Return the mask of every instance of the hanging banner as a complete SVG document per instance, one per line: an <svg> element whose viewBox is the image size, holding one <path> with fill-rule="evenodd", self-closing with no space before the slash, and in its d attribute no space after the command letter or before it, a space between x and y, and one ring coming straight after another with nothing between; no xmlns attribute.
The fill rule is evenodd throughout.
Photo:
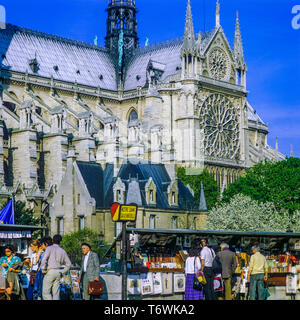
<svg viewBox="0 0 300 320"><path fill-rule="evenodd" d="M0 231L0 239L18 239L27 238L31 238L31 231Z"/></svg>
<svg viewBox="0 0 300 320"><path fill-rule="evenodd" d="M112 219L114 222L125 222L130 221L134 222L136 221L137 213L137 208L138 208L136 204L122 205L116 202L111 205L111 209Z"/></svg>

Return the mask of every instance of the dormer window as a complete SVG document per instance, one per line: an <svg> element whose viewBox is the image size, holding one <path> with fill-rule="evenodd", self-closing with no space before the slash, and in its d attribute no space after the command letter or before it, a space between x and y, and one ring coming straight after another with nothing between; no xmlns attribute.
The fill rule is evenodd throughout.
<svg viewBox="0 0 300 320"><path fill-rule="evenodd" d="M150 202L153 202L154 200L153 190L150 190Z"/></svg>
<svg viewBox="0 0 300 320"><path fill-rule="evenodd" d="M121 201L122 197L121 196L121 190L117 190L117 201Z"/></svg>
<svg viewBox="0 0 300 320"><path fill-rule="evenodd" d="M152 178L151 176L145 186L146 200L148 205L156 205L156 186Z"/></svg>
<svg viewBox="0 0 300 320"><path fill-rule="evenodd" d="M176 203L176 193L174 192L172 192L172 204L175 205Z"/></svg>
<svg viewBox="0 0 300 320"><path fill-rule="evenodd" d="M178 206L178 182L177 180L173 180L169 185L167 190L168 196L169 205L172 206Z"/></svg>
<svg viewBox="0 0 300 320"><path fill-rule="evenodd" d="M113 188L114 194L114 201L122 204L125 203L125 193L126 189L125 185L119 177L116 182Z"/></svg>

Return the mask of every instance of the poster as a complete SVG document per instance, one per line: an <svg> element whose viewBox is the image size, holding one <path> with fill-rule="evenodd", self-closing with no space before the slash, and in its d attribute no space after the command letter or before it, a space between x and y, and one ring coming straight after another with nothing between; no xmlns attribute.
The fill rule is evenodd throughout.
<svg viewBox="0 0 300 320"><path fill-rule="evenodd" d="M138 275L128 275L127 281L127 285L128 295L140 295L141 293L141 283L140 276Z"/></svg>
<svg viewBox="0 0 300 320"><path fill-rule="evenodd" d="M183 274L174 274L174 292L176 293L180 293L185 291L185 275Z"/></svg>
<svg viewBox="0 0 300 320"><path fill-rule="evenodd" d="M152 273L147 273L145 278L142 278L141 281L141 291L142 295L148 295L153 294L153 280Z"/></svg>
<svg viewBox="0 0 300 320"><path fill-rule="evenodd" d="M81 300L80 283L79 284L80 276L80 271L78 270L70 270L70 280L71 290L74 296L74 300Z"/></svg>
<svg viewBox="0 0 300 320"><path fill-rule="evenodd" d="M173 277L173 273L163 273L162 276L162 280L163 286L162 284L163 290L162 294L167 295L169 295L173 293L173 282L172 284Z"/></svg>
<svg viewBox="0 0 300 320"><path fill-rule="evenodd" d="M221 292L223 291L223 287L222 278L221 274L219 274L215 276L214 279L213 283L214 287L214 291L217 292Z"/></svg>
<svg viewBox="0 0 300 320"><path fill-rule="evenodd" d="M183 245L183 241L182 237L177 237L176 240L176 246L182 246Z"/></svg>
<svg viewBox="0 0 300 320"><path fill-rule="evenodd" d="M161 294L163 290L162 285L162 274L160 273L154 273L152 274L153 278L153 294Z"/></svg>
<svg viewBox="0 0 300 320"><path fill-rule="evenodd" d="M184 247L189 248L191 247L191 237L187 235L184 237Z"/></svg>
<svg viewBox="0 0 300 320"><path fill-rule="evenodd" d="M286 293L292 294L296 294L297 292L297 274L291 274L286 276Z"/></svg>

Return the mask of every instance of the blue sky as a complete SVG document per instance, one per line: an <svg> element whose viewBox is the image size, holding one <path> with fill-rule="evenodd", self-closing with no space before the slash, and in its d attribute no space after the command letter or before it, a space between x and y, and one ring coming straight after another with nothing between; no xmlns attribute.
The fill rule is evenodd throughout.
<svg viewBox="0 0 300 320"><path fill-rule="evenodd" d="M246 60L248 68L247 83L247 88L249 92L248 100L265 122L269 124L270 133L268 141L270 145L274 147L276 137L278 137L280 151L286 155L290 155L290 144L293 143L294 155L300 158L300 29L296 30L292 29L292 7L300 4L300 0L220 0L221 8L221 24L230 43L233 47L234 32L236 11L239 11L240 22ZM104 38L106 30L106 12L107 0L26 0L0 0L0 4L6 8L7 22L37 30L91 43L97 34L99 44L104 46ZM186 6L187 0L136 0L138 11L138 32L140 39L140 46L144 45L146 37L153 43L176 38L183 35ZM215 12L216 0L191 0L195 32L213 29L215 22Z"/></svg>

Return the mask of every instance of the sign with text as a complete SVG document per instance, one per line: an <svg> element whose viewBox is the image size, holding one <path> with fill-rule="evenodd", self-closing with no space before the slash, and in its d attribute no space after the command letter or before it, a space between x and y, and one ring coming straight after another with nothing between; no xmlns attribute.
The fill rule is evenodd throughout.
<svg viewBox="0 0 300 320"><path fill-rule="evenodd" d="M112 219L114 222L121 222L132 221L136 221L137 213L137 208L138 208L136 204L122 205L118 203L114 203L111 205L111 209Z"/></svg>

